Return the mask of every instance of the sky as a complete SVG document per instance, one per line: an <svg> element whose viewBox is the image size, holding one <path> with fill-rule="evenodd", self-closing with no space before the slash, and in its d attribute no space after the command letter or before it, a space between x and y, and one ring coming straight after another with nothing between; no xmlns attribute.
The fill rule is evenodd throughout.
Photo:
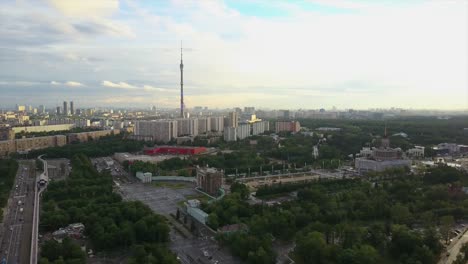
<svg viewBox="0 0 468 264"><path fill-rule="evenodd" d="M76 107L144 107L177 108L180 100L180 49L183 45L185 107L204 106L212 108L224 108L248 106L263 108L314 109L334 107L360 109L397 107L417 109L468 109L468 0L454 0L293 0L150 0L146 1L126 0L0 0L0 109L18 104L57 106L63 101L74 100Z"/></svg>

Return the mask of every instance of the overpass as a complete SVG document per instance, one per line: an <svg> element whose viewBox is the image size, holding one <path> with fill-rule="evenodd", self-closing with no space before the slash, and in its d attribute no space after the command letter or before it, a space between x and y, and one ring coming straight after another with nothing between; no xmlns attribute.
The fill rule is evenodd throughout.
<svg viewBox="0 0 468 264"><path fill-rule="evenodd" d="M42 155L37 158L43 162L43 173L40 175L34 188L34 198L33 219L32 226L31 247L30 260L30 264L38 264L38 238L40 215L40 196L47 186L47 180L43 188L38 187L41 180L48 179L48 172L47 161L43 160Z"/></svg>

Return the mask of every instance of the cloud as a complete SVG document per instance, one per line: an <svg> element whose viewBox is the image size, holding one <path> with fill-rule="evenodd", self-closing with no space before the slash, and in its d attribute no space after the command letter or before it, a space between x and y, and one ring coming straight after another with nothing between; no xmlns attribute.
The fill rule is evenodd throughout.
<svg viewBox="0 0 468 264"><path fill-rule="evenodd" d="M101 85L107 87L115 88L126 89L136 89L137 87L133 85L131 85L125 82L114 83L114 82L103 80L105 81L102 81Z"/></svg>
<svg viewBox="0 0 468 264"><path fill-rule="evenodd" d="M119 9L119 0L100 0L96 1L92 0L85 0L81 1L71 0L49 0L50 5L57 9L60 12L67 16L74 17L87 17L108 16L115 12Z"/></svg>
<svg viewBox="0 0 468 264"><path fill-rule="evenodd" d="M72 81L68 81L64 84L67 86L73 87L77 87L84 86L84 84L78 82Z"/></svg>
<svg viewBox="0 0 468 264"><path fill-rule="evenodd" d="M51 81L50 84L54 86L61 86L76 87L80 87L85 86L85 85L79 82L74 81L70 81L64 82L63 83L55 81Z"/></svg>

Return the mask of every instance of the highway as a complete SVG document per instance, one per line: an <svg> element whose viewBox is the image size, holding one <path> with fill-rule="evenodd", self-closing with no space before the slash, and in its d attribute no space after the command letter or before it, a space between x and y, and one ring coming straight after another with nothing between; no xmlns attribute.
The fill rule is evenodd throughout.
<svg viewBox="0 0 468 264"><path fill-rule="evenodd" d="M20 165L16 177L15 182L8 201L4 216L4 232L1 239L0 250L1 259L5 258L7 264L18 264L29 263L30 243L32 222L33 204L35 180L35 167L33 161L20 161Z"/></svg>
<svg viewBox="0 0 468 264"><path fill-rule="evenodd" d="M33 213L32 230L32 234L30 242L30 259L29 264L36 264L38 261L38 242L40 214L40 195L45 189L47 185L43 186L39 188L38 184L34 184L34 204ZM44 166L42 174L36 180L35 178L35 183L37 183L39 179L45 178L48 179L47 161L43 160L42 155L37 158L42 161Z"/></svg>

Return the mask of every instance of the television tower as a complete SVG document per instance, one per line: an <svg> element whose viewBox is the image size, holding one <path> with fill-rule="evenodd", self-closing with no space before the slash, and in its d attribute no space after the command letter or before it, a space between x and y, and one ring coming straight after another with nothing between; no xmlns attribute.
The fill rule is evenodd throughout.
<svg viewBox="0 0 468 264"><path fill-rule="evenodd" d="M183 66L184 68L183 62L182 45L182 41L181 44L181 60L180 65L181 81L180 79L181 93L180 110L180 117L183 118L184 118L184 107L183 90Z"/></svg>

